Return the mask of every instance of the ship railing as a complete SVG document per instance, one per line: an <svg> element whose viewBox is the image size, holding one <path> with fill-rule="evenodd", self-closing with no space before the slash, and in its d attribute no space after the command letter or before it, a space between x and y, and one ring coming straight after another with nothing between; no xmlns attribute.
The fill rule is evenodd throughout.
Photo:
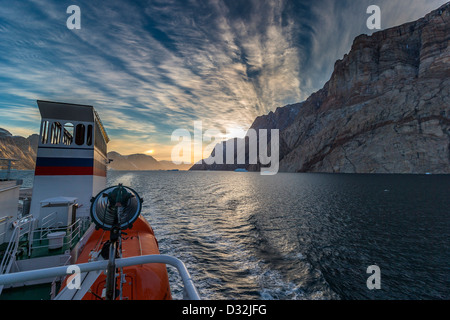
<svg viewBox="0 0 450 320"><path fill-rule="evenodd" d="M3 274L9 272L17 251L19 236L18 228L16 226L13 231L10 242L8 244L3 257L2 261L0 265L0 274Z"/></svg>
<svg viewBox="0 0 450 320"><path fill-rule="evenodd" d="M49 214L42 218L40 232L40 237L38 238L42 238L44 237L49 233L52 228L55 228L56 224L57 212L55 211L50 213Z"/></svg>
<svg viewBox="0 0 450 320"><path fill-rule="evenodd" d="M28 239L30 238L35 220L31 215L29 215L17 221L17 223L13 224L14 228L4 254L2 260L0 264L0 275L6 274L10 271L12 266L16 259L16 255L19 248L19 242L24 236L28 234ZM0 294L4 286L0 285Z"/></svg>
<svg viewBox="0 0 450 320"><path fill-rule="evenodd" d="M62 226L58 224L53 223L51 217L44 223L40 229L34 230L34 236L31 238L34 239L30 242L29 255L31 255L31 250L44 249L49 249L50 244L48 240L48 235L52 233L61 232L65 232L61 246L63 248L72 248L75 243L81 236L84 220L80 218L75 221L75 222L68 226ZM47 217L51 215L50 213Z"/></svg>
<svg viewBox="0 0 450 320"><path fill-rule="evenodd" d="M28 234L28 239L32 232L35 219L31 215L23 218L19 220L15 223L13 225L14 228L9 241L3 257L2 261L0 265L0 274L8 272L11 265L15 258L15 256L19 247L19 242L24 236Z"/></svg>
<svg viewBox="0 0 450 320"><path fill-rule="evenodd" d="M42 269L0 275L0 286L5 285L10 285L16 283L22 283L27 281L43 279L54 277L62 277L73 274L74 266L78 267L80 275L86 273L93 271L102 271L106 272L108 265L108 261L104 260L80 264ZM183 298L189 300L200 300L200 297L193 281L184 263L180 260L172 256L166 255L147 255L143 256L116 259L115 264L117 268L154 263L165 264L175 267L180 275L184 286ZM82 288L76 289L75 288L71 290L79 290Z"/></svg>

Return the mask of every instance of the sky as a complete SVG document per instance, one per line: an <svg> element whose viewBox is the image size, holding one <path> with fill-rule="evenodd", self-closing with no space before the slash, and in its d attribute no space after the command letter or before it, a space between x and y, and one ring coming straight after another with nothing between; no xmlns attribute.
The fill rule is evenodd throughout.
<svg viewBox="0 0 450 320"><path fill-rule="evenodd" d="M27 136L39 132L40 118L36 100L45 100L92 105L96 108L111 140L107 148L124 154L147 153L159 160L170 160L171 151L176 143L171 141L172 132L177 129L194 130L194 121L201 121L204 129L219 129L228 139L240 130L247 130L257 116L267 114L278 107L303 101L312 93L322 88L331 75L335 62L349 52L354 38L361 34L373 34L366 26L368 5L378 5L381 10L381 28L385 29L418 19L447 2L443 0L192 0L185 1L165 0L68 0L0 0L0 128L5 128L15 135ZM68 30L66 22L70 15L66 12L69 5L78 5L81 11L81 29Z"/></svg>

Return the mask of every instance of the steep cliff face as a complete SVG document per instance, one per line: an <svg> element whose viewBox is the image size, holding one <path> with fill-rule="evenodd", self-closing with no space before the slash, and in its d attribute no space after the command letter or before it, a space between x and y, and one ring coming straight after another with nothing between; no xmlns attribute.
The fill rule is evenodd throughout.
<svg viewBox="0 0 450 320"><path fill-rule="evenodd" d="M282 107L278 107L275 112L271 112L267 115L260 116L256 118L250 128L255 130L264 129L269 129L267 130L276 129L283 130L293 123L293 121L299 113L303 103L296 103L298 104L289 105Z"/></svg>
<svg viewBox="0 0 450 320"><path fill-rule="evenodd" d="M16 161L12 164L14 169L23 170L35 170L35 164L36 154L39 136L36 134L31 135L27 138L19 136L14 136L6 130L0 128L0 158L16 159L21 161ZM8 165L4 162L0 163L0 167Z"/></svg>
<svg viewBox="0 0 450 320"><path fill-rule="evenodd" d="M289 150L280 163L280 171L299 172L391 173L450 173L450 4L447 4L418 21L375 33L371 36L361 35L355 39L350 53L336 63L332 76L322 89L314 94L305 102L296 119L287 129L281 132L281 139Z"/></svg>

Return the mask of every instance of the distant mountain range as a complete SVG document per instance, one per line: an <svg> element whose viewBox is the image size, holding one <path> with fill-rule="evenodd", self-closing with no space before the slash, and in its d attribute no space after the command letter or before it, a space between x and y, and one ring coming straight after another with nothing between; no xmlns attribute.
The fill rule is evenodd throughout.
<svg viewBox="0 0 450 320"><path fill-rule="evenodd" d="M177 170L188 170L192 165L184 165L186 164L178 165L174 164L170 161L158 161L151 156L143 154L122 155L113 151L108 153L108 159L112 160L108 166L109 170Z"/></svg>
<svg viewBox="0 0 450 320"><path fill-rule="evenodd" d="M39 139L39 135L35 134L32 135L27 138L20 136L14 136L7 130L0 128L0 158L16 159L17 161L13 162L13 168L20 170L34 170ZM158 161L149 155L139 154L134 154L125 156L113 151L108 153L108 159L112 160L108 166L109 170L188 170L192 165L176 165L169 161ZM0 163L0 168L8 163Z"/></svg>
<svg viewBox="0 0 450 320"><path fill-rule="evenodd" d="M330 79L322 89L313 94L304 103L277 109L274 113L256 118L251 128L280 129L280 172L374 173L450 173L450 2L421 19L369 35L361 35L356 38L349 53L336 62ZM252 165L247 162L243 165L207 165L203 161L193 166L190 170L233 170L239 167L259 172L261 165ZM224 160L226 156L226 147L223 143Z"/></svg>

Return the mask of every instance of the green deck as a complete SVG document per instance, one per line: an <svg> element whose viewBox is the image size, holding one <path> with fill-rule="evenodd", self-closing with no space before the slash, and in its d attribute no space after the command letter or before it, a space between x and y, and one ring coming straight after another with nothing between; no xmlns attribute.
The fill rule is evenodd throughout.
<svg viewBox="0 0 450 320"><path fill-rule="evenodd" d="M39 229L34 232L31 254L29 257L28 254L29 241L26 235L19 241L19 246L16 257L16 260L21 260L37 258L46 256L59 255L64 254L67 250L71 250L78 242L83 234L87 231L89 224L83 229L78 236L74 237L69 243L69 237L67 234L64 238L63 247L56 249L48 249L49 240L45 238L41 240ZM45 284L31 285L13 288L4 288L0 296L0 300L50 300L51 283L47 283ZM0 261L3 259L8 243L0 244ZM61 283L56 282L56 292L58 292Z"/></svg>
<svg viewBox="0 0 450 320"><path fill-rule="evenodd" d="M29 241L24 236L19 243L18 251L16 256L16 260L20 260L36 258L46 256L63 254L64 252L73 248L77 243L80 239L80 236L75 236L69 244L67 234L64 238L64 243L62 247L57 249L48 249L49 242L48 238L40 240L40 233L35 231L32 246L31 254L32 255L28 256L28 249ZM0 245L0 261L2 260L7 246L9 244L5 243Z"/></svg>
<svg viewBox="0 0 450 320"><path fill-rule="evenodd" d="M50 282L45 284L33 285L29 286L25 286L14 288L4 289L0 296L0 300L51 300L51 286Z"/></svg>

